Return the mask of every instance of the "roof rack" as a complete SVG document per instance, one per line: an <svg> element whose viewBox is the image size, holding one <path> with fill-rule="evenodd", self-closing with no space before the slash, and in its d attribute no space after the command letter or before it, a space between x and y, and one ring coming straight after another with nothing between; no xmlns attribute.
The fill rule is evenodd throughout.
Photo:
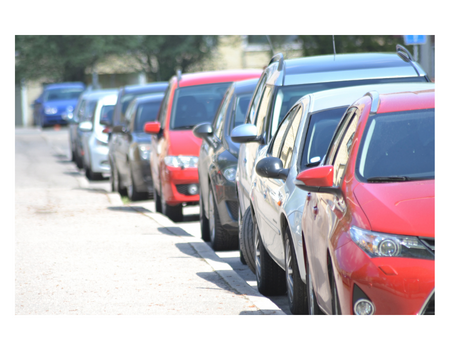
<svg viewBox="0 0 450 350"><path fill-rule="evenodd" d="M399 44L396 45L396 49L397 55L401 58L406 62L409 62L414 61L414 60L411 54L406 48Z"/></svg>
<svg viewBox="0 0 450 350"><path fill-rule="evenodd" d="M277 70L280 71L283 69L284 57L282 53L277 53L279 54L274 55L270 61L268 65L269 65L273 63L278 61L279 63Z"/></svg>
<svg viewBox="0 0 450 350"><path fill-rule="evenodd" d="M182 78L182 74L181 70L177 70L177 87L179 87L179 84Z"/></svg>
<svg viewBox="0 0 450 350"><path fill-rule="evenodd" d="M370 112L370 115L376 114L378 110L379 106L380 99L379 98L379 93L375 90L373 90L366 93L365 96L371 96L369 97L373 100L372 101Z"/></svg>

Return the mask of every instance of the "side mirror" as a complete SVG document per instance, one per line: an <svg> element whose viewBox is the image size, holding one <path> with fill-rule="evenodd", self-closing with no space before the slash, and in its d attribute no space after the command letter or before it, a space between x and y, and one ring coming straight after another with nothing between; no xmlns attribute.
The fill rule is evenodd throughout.
<svg viewBox="0 0 450 350"><path fill-rule="evenodd" d="M204 139L208 137L213 135L213 131L212 127L210 123L201 123L194 127L193 132L196 137Z"/></svg>
<svg viewBox="0 0 450 350"><path fill-rule="evenodd" d="M279 179L286 180L289 173L289 169L284 169L282 162L279 158L273 157L267 157L260 160L256 165L255 169L257 174L262 177Z"/></svg>
<svg viewBox="0 0 450 350"><path fill-rule="evenodd" d="M310 192L315 192L335 194L341 194L341 188L333 186L334 171L334 167L330 165L321 166L303 171L296 177L295 185L301 189Z"/></svg>
<svg viewBox="0 0 450 350"><path fill-rule="evenodd" d="M80 130L85 131L92 131L93 127L92 122L88 121L85 121L79 124L79 126Z"/></svg>
<svg viewBox="0 0 450 350"><path fill-rule="evenodd" d="M144 131L145 133L154 134L159 134L159 133L161 130L161 125L159 122L155 121L153 122L147 122L144 126Z"/></svg>
<svg viewBox="0 0 450 350"><path fill-rule="evenodd" d="M257 130L255 125L251 124L241 124L233 129L231 133L231 137L232 141L238 143L259 142L260 139L257 134Z"/></svg>

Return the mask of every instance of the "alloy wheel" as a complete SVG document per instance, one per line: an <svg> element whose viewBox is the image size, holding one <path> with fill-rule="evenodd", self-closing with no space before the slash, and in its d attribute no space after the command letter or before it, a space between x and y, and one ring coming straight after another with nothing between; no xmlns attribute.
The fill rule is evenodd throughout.
<svg viewBox="0 0 450 350"><path fill-rule="evenodd" d="M289 238L287 236L285 239L285 267L287 286L288 297L291 302L293 301L294 297L294 286L293 265L293 258L291 250Z"/></svg>

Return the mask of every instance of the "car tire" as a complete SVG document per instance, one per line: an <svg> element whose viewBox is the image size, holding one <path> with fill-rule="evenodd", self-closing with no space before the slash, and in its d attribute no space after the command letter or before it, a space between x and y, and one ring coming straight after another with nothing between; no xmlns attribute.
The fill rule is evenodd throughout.
<svg viewBox="0 0 450 350"><path fill-rule="evenodd" d="M75 156L76 154L75 161L76 165L79 170L83 169L83 160L81 156L79 155L77 151L75 151Z"/></svg>
<svg viewBox="0 0 450 350"><path fill-rule="evenodd" d="M238 248L238 236L230 235L223 227L221 223L213 192L210 186L208 201L209 199L209 228L211 244L213 250L218 251L229 250L233 250Z"/></svg>
<svg viewBox="0 0 450 350"><path fill-rule="evenodd" d="M88 180L96 181L97 180L102 180L103 178L103 177L102 173L94 172L91 170L90 166L86 165L85 168L85 174Z"/></svg>
<svg viewBox="0 0 450 350"><path fill-rule="evenodd" d="M329 265L329 274L331 295L332 309L332 314L335 315L341 315L341 311L339 297L337 291L336 282L334 276L333 270L331 265Z"/></svg>
<svg viewBox="0 0 450 350"><path fill-rule="evenodd" d="M253 220L250 207L245 211L242 221L242 224L239 229L239 235L240 247L245 260L250 270L254 273L256 273L255 266L255 242L254 235Z"/></svg>
<svg viewBox="0 0 450 350"><path fill-rule="evenodd" d="M199 198L200 196L199 203L200 211L199 216L201 231L201 237L205 242L209 242L210 240L209 221L205 214L205 211L203 197L200 189Z"/></svg>
<svg viewBox="0 0 450 350"><path fill-rule="evenodd" d="M130 166L130 184L127 188L127 190L128 198L132 201L144 200L144 199L148 198L148 193L146 192L141 192L136 190L136 189L133 172Z"/></svg>
<svg viewBox="0 0 450 350"><path fill-rule="evenodd" d="M118 192L120 196L125 196L127 195L127 191L125 187L124 188L121 182L120 176L118 172L116 167L115 167L112 162L111 167L111 173L112 183L111 188Z"/></svg>
<svg viewBox="0 0 450 350"><path fill-rule="evenodd" d="M286 285L289 307L292 314L297 315L307 314L308 310L307 288L305 283L301 279L299 272L297 261L293 244L289 229L286 229L284 237L285 259L285 267Z"/></svg>
<svg viewBox="0 0 450 350"><path fill-rule="evenodd" d="M284 271L275 263L266 250L262 241L257 223L254 221L255 251L255 264L257 287L260 293L266 296L276 296L286 294L286 279Z"/></svg>
<svg viewBox="0 0 450 350"><path fill-rule="evenodd" d="M155 205L155 211L159 213L162 213L162 209L161 198L158 193L155 187L155 185L153 189L153 194Z"/></svg>
<svg viewBox="0 0 450 350"><path fill-rule="evenodd" d="M166 216L171 220L175 222L178 222L183 221L183 216L182 205L180 204L174 206L168 205L165 201L162 189L161 192L161 197L160 195L161 201L161 205L162 213Z"/></svg>
<svg viewBox="0 0 450 350"><path fill-rule="evenodd" d="M317 315L322 314L322 313L319 308L315 294L315 293L312 281L310 267L307 256L305 260L307 289L308 307L308 314L311 315Z"/></svg>

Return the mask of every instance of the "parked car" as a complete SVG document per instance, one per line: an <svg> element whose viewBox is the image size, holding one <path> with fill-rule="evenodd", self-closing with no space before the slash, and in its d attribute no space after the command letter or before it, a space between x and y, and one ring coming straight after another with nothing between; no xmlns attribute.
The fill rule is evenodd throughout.
<svg viewBox="0 0 450 350"><path fill-rule="evenodd" d="M243 123L245 118L249 103L257 83L259 79L251 79L233 83L226 92L221 105L218 110L213 122L208 122L197 125L193 130L194 135L203 139L200 149L198 164L200 219L201 230L203 240L210 241L214 250L223 250L238 249L238 214L239 210L235 179L239 146L231 140L230 133L233 128Z"/></svg>
<svg viewBox="0 0 450 350"><path fill-rule="evenodd" d="M235 128L231 135L233 141L242 143L239 152L236 180L240 212L244 224L240 225L243 231L239 235L243 240L244 247L246 242L250 243L246 250L253 256L253 237L247 239L248 235L252 235L253 229L249 221L251 214L249 207L252 184L250 179L258 152L268 143L275 133L281 120L299 98L307 94L324 90L350 86L373 84L405 82L430 82L429 78L420 66L412 60L411 56L406 49L399 45L397 53L365 53L316 56L284 60L282 53L274 56L262 75L253 96L245 122L251 125L242 125ZM234 132L239 138L233 138Z"/></svg>
<svg viewBox="0 0 450 350"><path fill-rule="evenodd" d="M133 201L149 198L149 195L153 195L153 182L151 177L150 166L151 136L143 131L145 123L155 120L161 104L164 94L159 92L159 94L143 95L132 100L126 109L124 121L126 126L115 126L113 131L116 132L117 141L115 151L114 172L112 175L115 188L126 188L129 199Z"/></svg>
<svg viewBox="0 0 450 350"><path fill-rule="evenodd" d="M261 70L245 69L247 70L235 70L193 73L181 75L181 71L171 79L156 121L145 124L145 131L152 134L151 170L154 183L154 195L156 210L164 214L174 221L181 221L183 217L182 204L195 204L199 203L197 165L201 142L192 132L192 128L198 124L212 121L223 98L225 92L232 82L260 77Z"/></svg>
<svg viewBox="0 0 450 350"><path fill-rule="evenodd" d="M123 139L123 130L129 125L125 118L125 113L129 105L133 99L139 96L151 94L159 94L164 93L168 86L168 82L155 82L143 85L133 85L125 86L119 89L118 98L114 111L112 124L108 126L110 130L108 141L109 152L108 159L110 164L111 174L110 178L111 190L113 192L117 192L122 196L127 195L127 189L126 187L127 179L122 179L116 167L116 154ZM122 171L123 174L126 171Z"/></svg>
<svg viewBox="0 0 450 350"><path fill-rule="evenodd" d="M435 94L433 90L385 94L373 91L354 103L341 121L320 166L299 172L297 186L310 194L305 204L302 221L307 266L309 311L315 314L319 309L327 314L374 315L387 314L434 314L435 262L435 134Z"/></svg>
<svg viewBox="0 0 450 350"><path fill-rule="evenodd" d="M79 169L83 169L83 152L81 140L81 135L82 131L78 127L80 122L86 121L92 119L95 107L99 99L112 93L117 94L118 90L116 89L103 89L99 90L91 90L83 92L80 96L73 113L66 113L65 118L69 124L69 139L72 157L72 161L74 161Z"/></svg>
<svg viewBox="0 0 450 350"><path fill-rule="evenodd" d="M250 207L255 218L254 228L256 277L258 289L263 295L278 295L287 292L290 310L294 314L307 314L305 261L301 228L303 207L308 193L296 187L296 177L300 171L317 166L322 159L338 124L349 106L366 93L375 89L380 92L396 92L406 90L417 91L434 87L433 83L416 83L398 84L381 84L333 89L306 95L297 102L286 115L270 143L259 152L254 171L251 175L252 182L251 201ZM312 255L311 259L315 259L315 250L310 250Z"/></svg>
<svg viewBox="0 0 450 350"><path fill-rule="evenodd" d="M85 89L85 85L80 82L66 82L51 84L45 86L41 95L34 101L33 108L33 117L34 125L38 125L43 128L47 126L57 124L62 125L66 125L67 121L62 118L62 114L73 111L80 95Z"/></svg>
<svg viewBox="0 0 450 350"><path fill-rule="evenodd" d="M85 176L90 180L101 180L105 175L109 175L110 169L108 159L108 135L105 131L105 127L100 124L101 119L105 120L112 119L113 110L117 100L117 92L111 92L113 93L100 98L96 103L92 119L83 121L79 125L83 155L83 165L85 172Z"/></svg>

